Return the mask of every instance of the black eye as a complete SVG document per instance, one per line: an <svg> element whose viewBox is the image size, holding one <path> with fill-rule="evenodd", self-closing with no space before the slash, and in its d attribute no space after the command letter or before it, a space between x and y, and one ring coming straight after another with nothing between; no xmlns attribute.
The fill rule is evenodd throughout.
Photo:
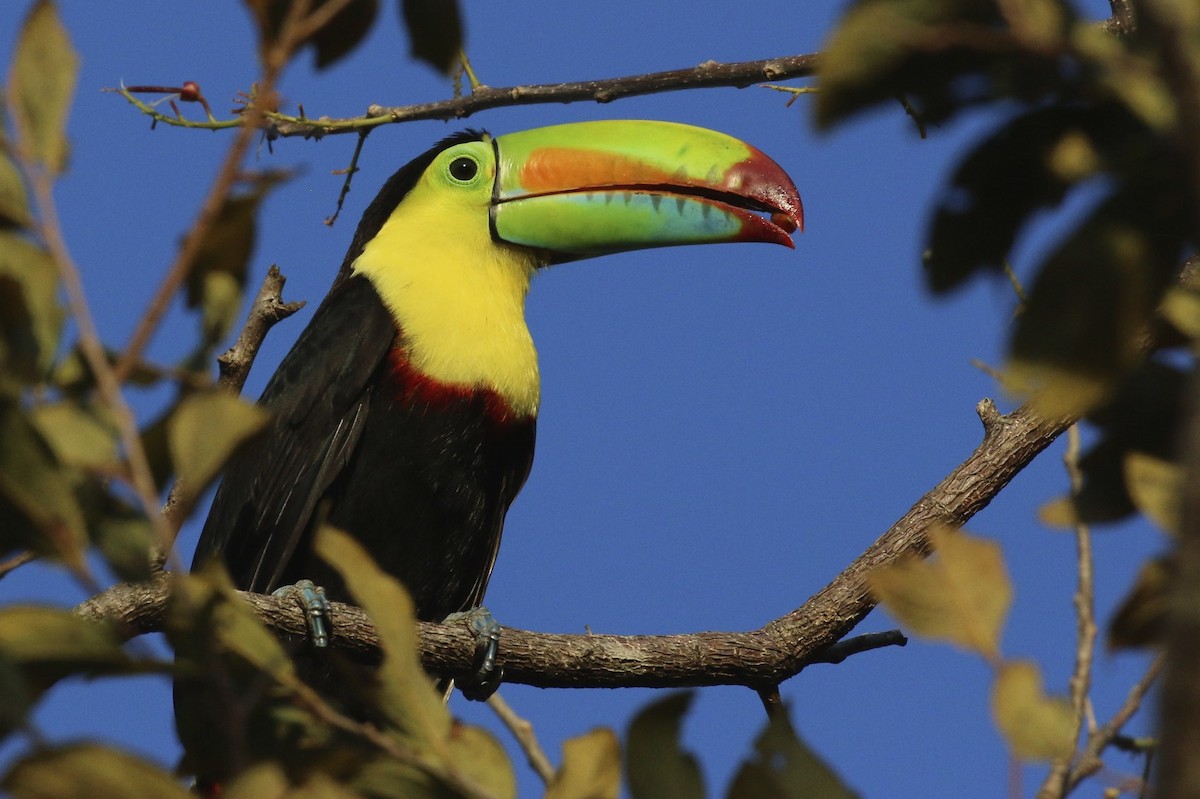
<svg viewBox="0 0 1200 799"><path fill-rule="evenodd" d="M451 176L457 180L465 182L469 181L475 177L478 172L478 164L473 159L465 157L459 157L452 161L449 166L449 172Z"/></svg>

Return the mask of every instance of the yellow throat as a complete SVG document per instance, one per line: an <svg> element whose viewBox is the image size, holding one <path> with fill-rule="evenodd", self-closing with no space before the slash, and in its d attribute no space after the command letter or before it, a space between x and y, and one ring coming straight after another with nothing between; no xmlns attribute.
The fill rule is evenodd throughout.
<svg viewBox="0 0 1200 799"><path fill-rule="evenodd" d="M441 192L423 177L402 201L353 264L354 271L368 277L402 329L402 340L412 366L436 381L455 386L489 389L497 393L517 416L536 416L540 398L540 383L536 351L524 317L524 305L533 272L540 264L532 251L494 242L489 232L487 203Z"/></svg>

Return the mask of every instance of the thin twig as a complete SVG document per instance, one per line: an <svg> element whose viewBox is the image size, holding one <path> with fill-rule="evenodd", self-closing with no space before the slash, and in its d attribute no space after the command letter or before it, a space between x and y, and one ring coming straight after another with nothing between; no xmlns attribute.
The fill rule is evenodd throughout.
<svg viewBox="0 0 1200 799"><path fill-rule="evenodd" d="M78 269L71 255L62 232L53 195L53 179L45 170L34 168L26 161L26 174L30 179L38 207L39 232L51 254L66 294L68 308L78 329L80 349L95 379L101 398L112 414L129 468L129 480L144 515L149 520L160 547L169 548L173 536L165 520L158 512L158 496L148 458L142 443L135 417L122 392L119 378L105 351L87 301Z"/></svg>
<svg viewBox="0 0 1200 799"><path fill-rule="evenodd" d="M282 290L286 280L276 265L271 265L251 306L239 337L233 346L218 358L220 373L218 385L234 394L240 393L258 352L269 330L278 322L292 315L306 305L303 301L287 303L282 300ZM184 504L179 482L175 481L161 511L173 531L177 531L182 523L190 514L198 497L191 497L192 502Z"/></svg>
<svg viewBox="0 0 1200 799"><path fill-rule="evenodd" d="M3 578L19 567L35 560L37 556L32 550L24 550L15 554L0 564L0 578Z"/></svg>
<svg viewBox="0 0 1200 799"><path fill-rule="evenodd" d="M1160 655L1155 657L1140 680L1132 686L1121 706L1108 722L1090 734L1083 751L1078 758L1068 777L1065 793L1069 793L1083 780L1100 770L1103 765L1100 755L1113 741L1124 726L1141 707L1147 694L1162 671L1164 664L1164 656Z"/></svg>
<svg viewBox="0 0 1200 799"><path fill-rule="evenodd" d="M364 145L369 132L364 130L359 134L349 166L345 170L345 178L336 203L335 212L324 220L324 224L331 226L336 222L343 208L344 201L350 190L354 175L359 171L357 165Z"/></svg>
<svg viewBox="0 0 1200 799"><path fill-rule="evenodd" d="M529 764L545 784L549 785L555 777L555 769L541 746L531 723L519 715L515 711L503 698L500 693L495 693L487 701L493 711L514 737L525 754Z"/></svg>
<svg viewBox="0 0 1200 799"><path fill-rule="evenodd" d="M266 55L262 76L256 84L255 100L241 114L241 126L222 163L194 223L190 227L171 266L145 311L135 331L118 362L116 372L119 380L123 379L142 354L160 324L174 297L187 278L203 243L207 240L238 178L242 163L254 137L269 113L265 106L271 106L275 86L287 61L315 29L309 23L316 18L327 19L347 4L347 0L335 0L317 8L310 16L303 16L307 3L293 5L284 24L280 42Z"/></svg>
<svg viewBox="0 0 1200 799"><path fill-rule="evenodd" d="M1074 737L1077 741L1082 729L1088 705L1097 630L1094 611L1094 571L1090 527L1079 522L1075 527L1078 582L1073 600L1077 621L1077 638L1074 670L1070 679L1070 699L1074 713L1075 724ZM1070 773L1071 757L1055 760L1037 795L1038 799L1059 799L1067 794L1067 778ZM1079 465L1080 435L1077 424L1067 430L1068 442L1063 460L1068 475L1072 497L1077 497L1083 486L1083 476Z"/></svg>

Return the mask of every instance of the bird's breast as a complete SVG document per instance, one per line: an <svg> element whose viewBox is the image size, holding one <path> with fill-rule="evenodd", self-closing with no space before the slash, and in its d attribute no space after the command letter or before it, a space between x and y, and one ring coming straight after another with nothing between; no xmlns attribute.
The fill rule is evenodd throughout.
<svg viewBox="0 0 1200 799"><path fill-rule="evenodd" d="M511 402L497 391L487 386L476 386L447 382L427 374L416 365L403 346L399 345L391 350L388 358L384 383L386 396L398 406L409 410L418 408L433 414L460 413L473 409L486 420L502 428L529 421L537 414L521 408L515 408Z"/></svg>

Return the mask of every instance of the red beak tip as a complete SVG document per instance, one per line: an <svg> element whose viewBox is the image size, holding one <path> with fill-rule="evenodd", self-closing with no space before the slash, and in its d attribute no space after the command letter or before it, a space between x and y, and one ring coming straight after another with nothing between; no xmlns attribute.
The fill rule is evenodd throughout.
<svg viewBox="0 0 1200 799"><path fill-rule="evenodd" d="M771 222L782 229L789 234L796 232L800 227L798 220L789 214L782 212L776 212L771 215Z"/></svg>

